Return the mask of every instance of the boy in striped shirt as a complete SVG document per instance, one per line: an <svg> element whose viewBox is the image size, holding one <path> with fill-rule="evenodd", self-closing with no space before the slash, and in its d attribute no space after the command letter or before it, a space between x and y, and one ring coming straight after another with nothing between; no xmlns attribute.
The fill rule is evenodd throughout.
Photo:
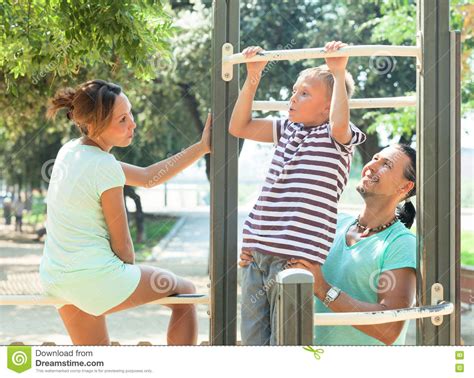
<svg viewBox="0 0 474 378"><path fill-rule="evenodd" d="M349 98L353 91L354 81L346 69L348 57L326 58L326 65L304 70L299 75L295 83L290 101L288 118L271 121L266 119L253 119L251 113L253 100L266 62L247 63L247 77L232 113L229 131L233 136L263 142L273 142L276 147L270 168L260 195L244 224L243 249L251 251L254 262L242 271L242 309L241 332L243 345L276 345L276 296L275 277L278 272L284 270L290 258L302 258L323 264L333 241L336 228L337 204L348 179L354 146L365 141L365 135L349 121ZM259 47L249 47L242 52L248 59L263 50ZM325 48L329 53L347 45L334 41L326 44Z"/></svg>

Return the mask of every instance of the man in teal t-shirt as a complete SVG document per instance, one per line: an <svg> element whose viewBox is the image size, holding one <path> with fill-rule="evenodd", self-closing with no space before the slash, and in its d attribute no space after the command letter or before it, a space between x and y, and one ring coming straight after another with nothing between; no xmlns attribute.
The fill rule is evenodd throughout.
<svg viewBox="0 0 474 378"><path fill-rule="evenodd" d="M387 274L386 279L379 283L380 273L401 268L411 268L416 269L416 237L399 221L382 231L359 241L351 246L347 245L345 236L350 226L355 222L356 218L342 213L338 218L336 237L326 262L321 268L326 281L339 288L353 298L363 302L377 303L378 293L391 290L395 284L393 275ZM351 326L315 326L315 345L385 345L382 342ZM315 313L321 313L334 312L315 297ZM409 322L405 322L403 329L393 345L404 345Z"/></svg>
<svg viewBox="0 0 474 378"><path fill-rule="evenodd" d="M326 262L323 266L300 259L290 260L290 267L309 269L315 278L314 290L316 297L316 312L369 312L405 308L414 305L416 289L416 237L409 231L415 216L415 209L409 198L416 194L416 151L408 145L396 144L376 153L362 169L362 177L356 189L361 195L365 204L357 218L344 215L338 217L336 236ZM398 322L357 326L315 326L315 345L404 345L408 322Z"/></svg>
<svg viewBox="0 0 474 378"><path fill-rule="evenodd" d="M416 237L409 231L415 216L415 209L409 198L416 194L416 151L408 145L397 144L381 150L362 168L362 177L356 189L365 201L358 218L342 214L338 216L335 238L327 259L323 266L304 259L289 259L287 266L291 268L301 268L309 270L315 278L314 291L316 298L316 313L339 312L369 312L405 308L414 305L416 289ZM399 345L405 343L408 322L397 322L356 326L315 326L315 345ZM245 267L253 263L253 256L242 251L240 266Z"/></svg>

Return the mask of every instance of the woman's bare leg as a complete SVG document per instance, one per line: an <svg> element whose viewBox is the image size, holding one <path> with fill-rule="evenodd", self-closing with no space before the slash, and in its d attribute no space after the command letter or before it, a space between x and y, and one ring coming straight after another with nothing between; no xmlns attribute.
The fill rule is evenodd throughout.
<svg viewBox="0 0 474 378"><path fill-rule="evenodd" d="M62 319L65 326L74 345L110 345L110 342L104 315L96 316L87 313L72 305L65 305L58 309L59 314Z"/></svg>
<svg viewBox="0 0 474 378"><path fill-rule="evenodd" d="M122 303L107 311L104 315L135 307L155 300L175 294L191 294L195 293L195 286L189 281L180 277L169 271L151 266L139 265L141 272L141 277L138 285L134 292ZM169 345L195 345L197 341L197 317L196 310L194 305L167 305L173 310L168 328L167 339Z"/></svg>
<svg viewBox="0 0 474 378"><path fill-rule="evenodd" d="M197 316L195 305L166 305L171 308L172 312L171 318L168 326L167 337L167 341L168 345L195 345L197 342L197 335L198 331Z"/></svg>

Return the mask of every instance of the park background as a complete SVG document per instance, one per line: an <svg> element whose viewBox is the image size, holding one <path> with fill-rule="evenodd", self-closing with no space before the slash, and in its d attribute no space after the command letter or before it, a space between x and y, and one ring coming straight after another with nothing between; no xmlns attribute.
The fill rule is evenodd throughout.
<svg viewBox="0 0 474 378"><path fill-rule="evenodd" d="M57 152L65 142L80 135L63 113L53 122L45 119L47 101L59 87L76 85L89 79L100 78L120 84L131 101L137 126L133 144L126 148L115 148L111 151L119 160L142 166L164 159L199 140L210 104L212 1L115 1L31 0L2 2L0 9L0 294L37 294L41 292L37 273L44 237L37 239L46 219L44 199ZM324 46L327 40L341 40L350 44L381 44L414 45L416 32L416 4L412 1L330 1L308 0L295 1L241 0L241 47L259 45L269 50ZM125 188L126 202L138 263L148 263L170 269L193 280L201 293L207 291L209 252L209 160L208 156L163 185L150 189ZM466 270L474 269L474 56L474 5L466 0L452 0L451 5L451 28L462 32L461 209L461 263ZM415 108L351 110L351 121L367 133L368 140L358 148L352 167L350 179L340 204L340 211L357 214L363 202L355 189L363 165L384 146L392 142L415 143ZM349 59L348 69L357 83L354 98L387 97L409 95L416 91L415 61L411 58L373 57ZM37 344L48 341L66 345L70 342L54 307L0 307L0 344L22 341ZM134 344L142 340L164 343L169 310L151 305L108 316L111 338L123 344ZM258 195L271 159L272 145L242 141L239 163L239 235L245 218ZM287 100L298 71L323 61L269 62L256 97L259 100ZM15 231L14 216L7 226L3 203L20 197L24 200L23 232ZM463 305L462 335L467 344L474 344L472 296ZM208 340L208 315L204 306L199 306L200 341ZM274 112L259 114L263 117L285 116ZM410 343L415 343L412 323ZM246 76L241 65L241 81Z"/></svg>

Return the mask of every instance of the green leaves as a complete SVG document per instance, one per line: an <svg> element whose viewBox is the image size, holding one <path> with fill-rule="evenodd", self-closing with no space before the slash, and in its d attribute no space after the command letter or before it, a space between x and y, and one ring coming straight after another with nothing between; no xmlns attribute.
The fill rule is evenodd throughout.
<svg viewBox="0 0 474 378"><path fill-rule="evenodd" d="M416 26L417 22L416 17L416 6L413 4L406 4L402 6L389 8L383 16L374 20L368 22L367 24L373 27L372 32L372 41L375 43L382 41L388 40L395 45L412 45L416 44Z"/></svg>
<svg viewBox="0 0 474 378"><path fill-rule="evenodd" d="M47 122L44 116L48 100L59 87L76 85L93 77L99 77L109 80L125 79L138 88L147 80L156 78L156 67L152 58L156 53L164 57L170 56L169 41L175 32L169 12L160 1L66 0L30 0L26 1L6 0L0 3L0 102L0 150L5 158L0 164L1 176L12 183L17 182L39 185L41 162L54 157L64 140L76 135L64 116L59 116L54 125Z"/></svg>
<svg viewBox="0 0 474 378"><path fill-rule="evenodd" d="M28 2L6 1L0 9L0 71L9 78L16 79L23 77L34 79L40 76L74 76L78 70L90 68L97 64L110 64L112 56L120 56L123 64L140 79L148 80L154 77L153 69L148 59L155 53L167 54L169 49L169 40L173 31L170 17L159 1L121 1L97 0L93 2L74 0L32 0Z"/></svg>
<svg viewBox="0 0 474 378"><path fill-rule="evenodd" d="M411 140L411 139L416 127L416 108L412 107L404 107L387 113L371 111L364 114L363 119L370 121L370 125L367 129L367 132L372 134L379 133L383 130L383 133L389 135L389 138L397 140L401 137L405 138L405 140Z"/></svg>

